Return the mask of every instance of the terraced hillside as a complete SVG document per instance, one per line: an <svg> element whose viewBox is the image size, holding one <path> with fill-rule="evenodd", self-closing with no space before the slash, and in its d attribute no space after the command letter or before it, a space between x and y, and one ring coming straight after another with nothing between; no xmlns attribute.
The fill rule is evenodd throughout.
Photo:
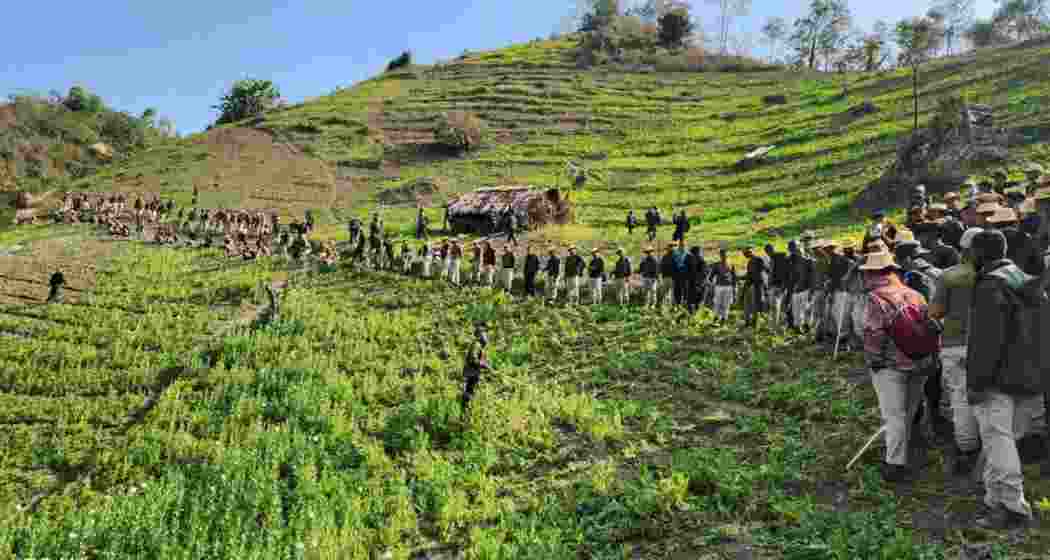
<svg viewBox="0 0 1050 560"><path fill-rule="evenodd" d="M590 181L573 196L580 208L578 226L544 235L582 240L601 239L634 247L619 227L628 208L686 208L695 221L691 234L708 243L724 238L737 244L797 233L811 227L832 236L849 231L848 201L891 162L899 139L910 130L912 122L910 76L906 70L867 75L835 75L781 72L674 74L580 71L567 62L571 40L532 43L498 51L469 55L450 64L399 71L241 125L273 132L278 140L324 162L329 172L293 170L277 156L228 162L229 144L217 137L235 134L223 129L164 148L84 183L94 187L147 188L187 195L193 183L215 193L215 201L231 204L239 197L260 206L260 198L277 207L336 207L332 218L365 213L378 192L424 176L444 179L451 193L510 181L567 186L565 166L570 159L589 167ZM921 74L920 122L926 122L939 97L954 93L995 108L1001 126L1023 132L1031 143L1016 150L1015 157L1044 159L1047 118L1041 108L1050 87L1050 47L1044 41L932 62ZM475 111L489 125L488 147L467 158L448 158L430 148L432 126L439 114L450 109ZM742 173L733 166L748 150L774 144L769 163ZM864 101L872 101L880 111L857 119L847 110ZM387 223L410 222L411 210L392 210ZM763 95L786 95L787 105L765 106ZM265 164L291 171L259 173Z"/></svg>
<svg viewBox="0 0 1050 560"><path fill-rule="evenodd" d="M692 318L611 306L554 308L484 290L345 268L297 270L279 257L250 263L226 261L220 251L145 247L79 226L32 226L0 232L1 291L14 291L0 311L0 557L175 558L860 558L957 559L964 544L983 544L994 558L1046 558L1050 536L1045 528L1022 535L996 535L969 528L978 502L973 486L945 475L950 460L944 446L915 450L922 476L912 485L886 486L877 473L877 449L847 472L845 463L879 424L873 390L853 371L862 364L854 354L834 360L810 341L760 327L754 333L716 326L707 310ZM338 220L373 209L376 193L422 176L443 177L452 192L510 180L563 184L567 158L590 165L592 177L577 193L579 224L529 235L637 247L619 227L626 208L687 206L694 217L693 237L742 243L813 227L830 237L849 236L848 199L885 166L910 118L906 76L850 77L850 100L837 100L842 78L767 73L679 75L578 72L562 61L569 42L540 42L386 77L254 120L154 148L120 167L81 183L92 190L160 191L186 204L196 184L206 205L274 206L293 214L320 209L320 238L344 236ZM1034 45L939 63L926 72L924 108L953 87L1000 109L1006 125L1038 134L1046 119L1032 106L1047 95L1046 47ZM447 109L475 110L493 126L488 147L467 158L447 158L425 148L433 116ZM494 371L483 379L472 418L461 417L458 404L462 359L475 320L490 322ZM85 257L93 267L68 275L77 291L67 305L42 305L47 270ZM278 323L251 324L264 298L260 283L291 278ZM1025 466L1029 499L1050 511L1050 464ZM745 173L730 170L743 152L774 142L773 163ZM843 111L868 98L883 111L846 123ZM387 209L387 224L408 233L412 208ZM786 94L788 106L764 107L761 96ZM1034 140L1017 157L1047 155Z"/></svg>

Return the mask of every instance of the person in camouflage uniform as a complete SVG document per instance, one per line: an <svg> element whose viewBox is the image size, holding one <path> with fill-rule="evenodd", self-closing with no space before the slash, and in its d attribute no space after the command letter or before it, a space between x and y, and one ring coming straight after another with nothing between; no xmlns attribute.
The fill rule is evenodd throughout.
<svg viewBox="0 0 1050 560"><path fill-rule="evenodd" d="M477 323L474 332L475 341L468 350L464 362L464 387L461 398L461 410L464 417L469 414L471 402L483 372L491 370L487 357L486 351L488 344L488 338L486 330L482 323Z"/></svg>

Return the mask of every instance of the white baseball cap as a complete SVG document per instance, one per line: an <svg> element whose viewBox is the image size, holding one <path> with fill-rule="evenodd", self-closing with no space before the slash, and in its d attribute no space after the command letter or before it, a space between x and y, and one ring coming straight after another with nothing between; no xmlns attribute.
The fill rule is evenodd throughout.
<svg viewBox="0 0 1050 560"><path fill-rule="evenodd" d="M984 231L982 228L978 228L974 227L967 230L963 235L960 240L960 245L963 249L967 249L971 248L972 242L975 236L980 233Z"/></svg>

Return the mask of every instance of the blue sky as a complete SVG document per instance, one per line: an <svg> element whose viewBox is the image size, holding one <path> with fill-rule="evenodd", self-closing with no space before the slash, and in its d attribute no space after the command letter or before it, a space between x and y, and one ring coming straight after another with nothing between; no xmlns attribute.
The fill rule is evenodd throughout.
<svg viewBox="0 0 1050 560"><path fill-rule="evenodd" d="M7 24L0 38L0 97L23 91L44 93L80 84L102 96L110 106L136 114L151 106L173 121L181 133L200 131L217 116L210 108L235 79L247 76L274 80L291 103L315 97L378 73L389 59L410 47L422 63L455 57L466 49L490 49L549 35L564 17L574 12L571 0L420 0L405 2L361 2L357 0L184 0L177 2L98 0L91 2L61 2L53 4L13 3L3 10ZM760 50L757 30L768 16L798 17L809 3L803 0L754 0L749 16L735 19L736 33L753 35L756 50ZM877 19L895 20L922 12L927 5L906 0L850 1L857 24L867 28ZM715 26L716 10L703 0L691 1L704 27ZM977 0L979 15L991 14L995 0Z"/></svg>

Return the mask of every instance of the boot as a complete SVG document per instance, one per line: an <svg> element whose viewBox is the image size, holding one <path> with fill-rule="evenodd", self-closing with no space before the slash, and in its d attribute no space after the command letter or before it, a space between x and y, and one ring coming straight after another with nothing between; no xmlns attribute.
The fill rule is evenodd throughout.
<svg viewBox="0 0 1050 560"><path fill-rule="evenodd" d="M886 482L901 483L911 480L911 470L905 465L895 465L883 462L880 467L880 472L883 478Z"/></svg>
<svg viewBox="0 0 1050 560"><path fill-rule="evenodd" d="M980 453L979 449L967 452L959 450L956 446L954 449L954 459L952 467L952 476L963 477L970 475L973 471L978 459Z"/></svg>
<svg viewBox="0 0 1050 560"><path fill-rule="evenodd" d="M1022 529L1031 527L1033 520L1026 516L1012 511L1000 505L994 508L987 508L977 519L975 523L977 527L987 530L997 531L1015 529Z"/></svg>

